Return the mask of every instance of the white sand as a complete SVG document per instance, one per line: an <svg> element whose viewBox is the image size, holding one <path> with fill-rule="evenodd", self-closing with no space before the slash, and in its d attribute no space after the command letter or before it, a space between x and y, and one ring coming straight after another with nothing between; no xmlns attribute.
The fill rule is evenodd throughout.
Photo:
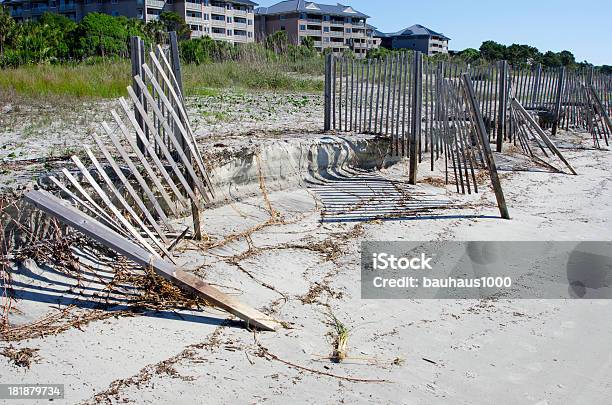
<svg viewBox="0 0 612 405"><path fill-rule="evenodd" d="M215 309L185 313L185 320L167 313L101 321L51 337L20 342L15 347L38 348L41 359L28 370L12 366L0 355L0 382L66 383L66 399L57 403L97 402L93 396L112 387L112 392L97 398L138 403L357 403L451 403L508 404L607 403L612 393L612 326L609 301L509 300L491 302L469 301L361 301L359 243L363 240L611 240L612 159L609 151L564 150L580 176L533 171L502 172L502 181L512 220L499 220L493 194L489 187L476 196L459 196L452 190L423 185L408 189L459 204L470 202L475 206L435 211L443 218L431 219L333 223L321 223L321 203L315 191L301 188L270 193L271 205L292 223L266 227L252 234L250 240L259 251L239 261L244 273L227 258L249 249L245 238L205 254L185 243L180 246L182 264L224 290L290 324L292 329L253 334L236 324L222 324L228 315ZM269 216L260 197L206 211L205 227L212 238L220 239L267 220ZM55 295L70 297L67 286L56 283L61 279L30 264L32 271L51 280L36 280L22 270L15 277L18 291L39 294L18 302L22 322L46 313ZM329 310L350 329L347 361L334 365L326 358L331 352ZM384 379L385 383L352 382L297 369L263 355L262 347L282 360L327 373L364 379ZM324 240L339 246L340 255L330 262L323 253L289 245L312 246ZM401 178L406 168L399 164L374 176ZM354 198L365 200L387 197L389 189L382 188ZM344 189L345 182L324 186ZM421 177L429 175L425 163L421 168ZM92 280L84 287L101 288Z"/></svg>

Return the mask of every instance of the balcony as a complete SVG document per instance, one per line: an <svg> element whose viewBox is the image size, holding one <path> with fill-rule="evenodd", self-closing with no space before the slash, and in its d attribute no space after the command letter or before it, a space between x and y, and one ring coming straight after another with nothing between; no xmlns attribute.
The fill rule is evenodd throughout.
<svg viewBox="0 0 612 405"><path fill-rule="evenodd" d="M59 6L59 10L60 12L67 11L75 11L76 9L76 4L74 3L70 4L60 4Z"/></svg>
<svg viewBox="0 0 612 405"><path fill-rule="evenodd" d="M302 34L307 35L315 35L319 36L321 35L321 31L320 29L318 30L309 29L305 30L299 32Z"/></svg>
<svg viewBox="0 0 612 405"><path fill-rule="evenodd" d="M211 19L210 22L211 22L211 26L216 27L224 27L226 26L226 22L225 19L221 20Z"/></svg>
<svg viewBox="0 0 612 405"><path fill-rule="evenodd" d="M154 8L163 9L165 5L165 3L164 1L154 0L146 0L146 5Z"/></svg>
<svg viewBox="0 0 612 405"><path fill-rule="evenodd" d="M202 5L200 4L188 2L185 3L185 8L189 10L196 10L200 11L202 9Z"/></svg>
<svg viewBox="0 0 612 405"><path fill-rule="evenodd" d="M185 18L185 22L188 24L201 24L203 21L201 17L194 17L186 16Z"/></svg>
<svg viewBox="0 0 612 405"><path fill-rule="evenodd" d="M238 10L234 9L233 12L234 15L237 16L247 16L248 12L244 10Z"/></svg>
<svg viewBox="0 0 612 405"><path fill-rule="evenodd" d="M223 7L215 6L211 6L210 8L212 13L225 15L226 13L226 9Z"/></svg>
<svg viewBox="0 0 612 405"><path fill-rule="evenodd" d="M332 37L343 37L345 36L344 31L331 31L327 33L325 33Z"/></svg>

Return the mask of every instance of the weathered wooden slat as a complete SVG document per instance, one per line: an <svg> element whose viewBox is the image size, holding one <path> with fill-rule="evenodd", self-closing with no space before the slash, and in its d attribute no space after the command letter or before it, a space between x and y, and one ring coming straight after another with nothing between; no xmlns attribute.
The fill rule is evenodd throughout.
<svg viewBox="0 0 612 405"><path fill-rule="evenodd" d="M147 219L148 221L167 245L168 242L166 236L157 222L153 217L140 197L117 163L99 137L94 133L91 134L98 147L125 188L130 196L136 203L142 213Z"/></svg>
<svg viewBox="0 0 612 405"><path fill-rule="evenodd" d="M113 224L113 226L117 231L125 236L130 237L130 234L110 215L105 211L81 185L77 179L64 167L61 171L71 184L87 201L92 206L97 210L100 217L103 218Z"/></svg>
<svg viewBox="0 0 612 405"><path fill-rule="evenodd" d="M93 188L96 193L119 221L129 232L141 246L148 250L153 254L159 256L157 252L140 234L130 223L116 207L108 196L95 180L88 170L76 156L71 156L72 160L80 170L84 177Z"/></svg>
<svg viewBox="0 0 612 405"><path fill-rule="evenodd" d="M155 150L155 145L146 139L141 129L138 125L124 98L120 98L119 101L125 115L126 115L137 135L143 144L146 151L148 152L156 167L170 188L176 198L178 203L183 206L185 205L185 197L180 191L163 164ZM124 124L119 115L113 109L111 113L116 123L121 127L124 134L126 133ZM139 159L146 161L146 156L137 154ZM160 145L160 151L162 146ZM172 163L167 162L172 165Z"/></svg>
<svg viewBox="0 0 612 405"><path fill-rule="evenodd" d="M167 132L168 136L181 160L195 184L200 191L207 202L211 202L208 196L208 191L197 174L195 172L190 160L186 157L181 144L173 133L173 131L165 121L162 124ZM142 92L156 115L161 118L162 113L155 104L155 101L149 92L147 87L140 77L135 77L136 81L140 87ZM176 113L172 112L175 123L183 134L185 139L187 136L183 127ZM151 76L149 78L152 83L156 83L155 79ZM160 94L160 97L164 98L163 94Z"/></svg>
<svg viewBox="0 0 612 405"><path fill-rule="evenodd" d="M70 198L79 204L101 220L109 227L117 230L121 233L125 233L125 231L113 222L108 215L103 211L99 211L93 206L89 203L83 200L66 187L67 186L54 176L49 176L49 179L63 192Z"/></svg>
<svg viewBox="0 0 612 405"><path fill-rule="evenodd" d="M134 210L115 186L113 182L110 178L89 147L85 146L86 153L96 169L106 184L108 188L134 221L140 228L153 242L161 251L173 261L170 254L165 247L143 222ZM154 228L158 234L159 238L163 239L166 244L167 240L161 231Z"/></svg>
<svg viewBox="0 0 612 405"><path fill-rule="evenodd" d="M525 109L517 99L513 98L512 101L513 105L517 110L529 123L532 127L538 134L547 146L566 166L572 174L577 175L576 171L574 169L571 165L546 134L529 113Z"/></svg>
<svg viewBox="0 0 612 405"><path fill-rule="evenodd" d="M123 237L71 206L47 192L40 190L34 190L29 192L24 196L25 200L47 213L55 217L86 235L142 266L149 266L155 273L180 287L201 297L208 302L233 314L246 322L247 326L269 331L275 330L279 325L277 321L255 309L244 304L212 287L196 276L178 269L174 266Z"/></svg>
<svg viewBox="0 0 612 405"><path fill-rule="evenodd" d="M168 162L171 166L175 175L176 175L179 180L185 191L191 198L196 199L195 193L183 175L181 171L177 166L172 155L166 146L157 133L153 130L153 135L156 141L159 146L161 151ZM135 91L130 86L127 89L131 99L136 107L140 112L144 111L143 105L139 103L136 97ZM147 114L143 119L147 122L151 122L150 118Z"/></svg>
<svg viewBox="0 0 612 405"><path fill-rule="evenodd" d="M510 219L509 213L497 171L495 160L490 146L489 139L483 119L480 112L480 108L474 94L474 92L472 84L468 74L464 73L462 77L463 82L468 104L480 139L488 169L498 205L502 219Z"/></svg>
<svg viewBox="0 0 612 405"><path fill-rule="evenodd" d="M174 230L171 226L168 218L147 182L142 176L128 154L119 141L114 135L109 126L104 121L101 126L115 146L120 155L125 162L147 197L152 204L155 210L167 226ZM167 208L171 210L171 206Z"/></svg>

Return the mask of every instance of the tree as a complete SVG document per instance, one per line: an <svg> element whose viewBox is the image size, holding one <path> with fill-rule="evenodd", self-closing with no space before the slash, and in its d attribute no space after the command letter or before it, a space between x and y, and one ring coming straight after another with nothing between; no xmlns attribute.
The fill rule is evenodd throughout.
<svg viewBox="0 0 612 405"><path fill-rule="evenodd" d="M74 38L73 33L77 26L75 22L64 16L54 13L45 12L38 22L39 27L43 30L48 46L52 49L51 54L52 57L58 59L67 59L70 55L71 51L74 47L73 42Z"/></svg>
<svg viewBox="0 0 612 405"><path fill-rule="evenodd" d="M4 53L4 48L15 26L15 22L6 8L2 5L0 5L0 57L2 57Z"/></svg>
<svg viewBox="0 0 612 405"><path fill-rule="evenodd" d="M550 51L548 51L543 55L542 59L542 63L544 66L551 67L556 67L561 65L562 63L560 55L554 52Z"/></svg>
<svg viewBox="0 0 612 405"><path fill-rule="evenodd" d="M459 57L461 57L464 61L468 63L472 63L479 59L481 55L479 50L472 48L467 48L460 52L459 53Z"/></svg>
<svg viewBox="0 0 612 405"><path fill-rule="evenodd" d="M541 53L537 48L527 45L513 44L507 47L504 53L504 57L511 65L516 66L520 66L531 65L538 62L541 58Z"/></svg>
<svg viewBox="0 0 612 405"><path fill-rule="evenodd" d="M489 40L482 43L480 47L480 52L481 56L487 60L492 61L500 60L505 58L506 45L505 46L494 41Z"/></svg>
<svg viewBox="0 0 612 405"><path fill-rule="evenodd" d="M84 57L98 55L103 57L114 55L127 55L128 43L129 38L126 25L127 21L125 17L121 18L99 13L90 13L85 16L75 31L76 36L75 53L79 56Z"/></svg>
<svg viewBox="0 0 612 405"><path fill-rule="evenodd" d="M286 53L289 43L287 33L286 31L280 30L268 36L265 41L265 47L270 50L278 54Z"/></svg>
<svg viewBox="0 0 612 405"><path fill-rule="evenodd" d="M191 34L191 30L189 26L182 17L177 14L173 12L164 12L159 15L159 20L165 27L167 32L174 31L176 32L179 39L186 40L190 38Z"/></svg>
<svg viewBox="0 0 612 405"><path fill-rule="evenodd" d="M562 65L567 67L571 67L575 65L576 61L574 56L572 52L565 50L559 53L560 60Z"/></svg>
<svg viewBox="0 0 612 405"><path fill-rule="evenodd" d="M313 50L314 48L314 41L313 37L307 36L303 38L302 41L301 45L305 47L310 50Z"/></svg>

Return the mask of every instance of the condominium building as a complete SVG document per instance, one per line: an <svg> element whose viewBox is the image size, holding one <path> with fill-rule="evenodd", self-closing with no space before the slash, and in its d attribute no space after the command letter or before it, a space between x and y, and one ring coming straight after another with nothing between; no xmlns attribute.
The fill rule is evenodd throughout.
<svg viewBox="0 0 612 405"><path fill-rule="evenodd" d="M368 34L367 16L349 6L339 4L335 5L329 5L300 0L289 0L281 2L269 7L260 7L255 10L256 38L261 41L278 31L286 31L290 41L296 45L301 44L304 38L309 37L313 39L316 50L321 51L330 48L335 53L341 53L347 50L351 50L359 57L365 57L368 50L376 46L373 37L374 30L370 29Z"/></svg>
<svg viewBox="0 0 612 405"><path fill-rule="evenodd" d="M61 14L75 21L80 21L86 14L95 12L140 19L146 22L156 20L161 13L167 11L174 12L183 17L192 30L192 37L210 36L214 39L227 41L233 43L241 43L254 42L254 8L257 4L248 0L169 0L165 1L159 0L9 0L2 3L9 7L12 17L19 21L37 20L45 12L53 12Z"/></svg>
<svg viewBox="0 0 612 405"><path fill-rule="evenodd" d="M383 47L390 49L408 49L420 51L428 55L444 54L448 54L448 43L450 39L444 35L421 25L417 24L394 33L383 33L375 30L374 37L379 38Z"/></svg>

